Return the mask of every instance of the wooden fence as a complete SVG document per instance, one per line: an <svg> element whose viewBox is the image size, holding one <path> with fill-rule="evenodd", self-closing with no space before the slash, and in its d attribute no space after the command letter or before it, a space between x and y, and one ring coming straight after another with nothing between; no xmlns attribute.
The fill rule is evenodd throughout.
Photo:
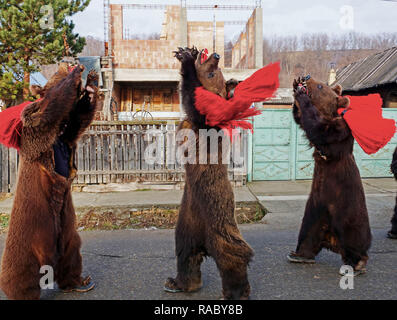
<svg viewBox="0 0 397 320"><path fill-rule="evenodd" d="M75 160L78 171L74 184L79 185L137 182L162 183L179 183L184 181L184 170L182 165L176 161L171 161L175 158L173 154L177 127L177 123L156 122L143 124L135 122L94 122L81 138L77 147ZM0 174L1 192L13 192L16 184L18 163L18 156L17 151L0 146L1 169ZM239 144L240 156L244 159L244 163L238 165L232 160L229 166L229 177L234 185L241 185L246 183L246 163L248 152L248 137L247 133L241 133L239 141L234 142ZM159 157L155 163L148 163L145 158L145 152L149 145L155 144L157 148Z"/></svg>
<svg viewBox="0 0 397 320"><path fill-rule="evenodd" d="M19 159L17 151L14 149L9 149L1 145L0 146L0 157L1 161L0 172L0 192L5 193L13 192L16 186L17 177L18 161Z"/></svg>

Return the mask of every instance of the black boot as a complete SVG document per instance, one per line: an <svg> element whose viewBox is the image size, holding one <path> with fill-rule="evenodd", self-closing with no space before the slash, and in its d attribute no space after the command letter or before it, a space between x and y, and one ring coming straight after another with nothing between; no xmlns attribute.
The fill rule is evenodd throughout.
<svg viewBox="0 0 397 320"><path fill-rule="evenodd" d="M392 228L388 233L387 237L391 239L397 239L397 197L396 199L396 205L394 210L394 214L392 220L391 219Z"/></svg>

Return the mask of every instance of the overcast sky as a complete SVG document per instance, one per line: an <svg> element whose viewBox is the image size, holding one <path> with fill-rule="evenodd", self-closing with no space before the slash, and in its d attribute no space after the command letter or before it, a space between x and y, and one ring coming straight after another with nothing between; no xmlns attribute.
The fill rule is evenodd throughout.
<svg viewBox="0 0 397 320"><path fill-rule="evenodd" d="M264 19L264 36L285 35L301 35L305 33L320 32L331 34L339 34L350 31L360 32L369 34L380 32L397 32L397 1L365 0L280 0L263 0L262 4ZM73 18L76 24L76 31L84 36L92 35L103 40L103 0L91 0L89 7L82 13L77 14ZM145 33L160 32L163 15L162 10L125 10L125 27L129 29L131 33ZM234 20L246 20L252 12L238 11L219 11L215 13L217 21ZM212 1L206 0L187 0L187 4L245 4L254 5L256 1L216 0ZM188 20L212 20L214 16L214 11L189 10L188 15ZM180 4L179 0L111 0L111 3L142 3ZM244 26L225 26L225 33L230 39L239 34ZM353 19L346 16L350 11L352 7Z"/></svg>

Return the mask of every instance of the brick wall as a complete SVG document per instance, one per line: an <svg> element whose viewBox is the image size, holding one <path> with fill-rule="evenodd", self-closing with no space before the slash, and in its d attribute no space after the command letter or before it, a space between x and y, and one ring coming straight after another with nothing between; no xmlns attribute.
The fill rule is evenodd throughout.
<svg viewBox="0 0 397 320"><path fill-rule="evenodd" d="M223 58L224 54L224 22L216 22L216 36L215 49L213 42L213 22L188 22L188 46L190 47L194 45L199 49L208 48L209 53L216 52L222 56ZM221 59L219 65L222 69L224 66L224 59Z"/></svg>
<svg viewBox="0 0 397 320"><path fill-rule="evenodd" d="M171 6L167 9L160 40L125 40L122 38L123 32L123 18L122 5L111 5L112 29L112 44L114 60L114 68L156 69L158 68L169 69L179 68L179 64L173 56L172 51L178 47L180 41L178 29L180 16L180 7L176 6Z"/></svg>

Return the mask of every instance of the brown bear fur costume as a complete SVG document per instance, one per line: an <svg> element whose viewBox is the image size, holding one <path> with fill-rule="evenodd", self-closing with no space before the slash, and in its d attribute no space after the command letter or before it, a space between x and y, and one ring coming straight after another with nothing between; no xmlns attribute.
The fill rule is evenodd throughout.
<svg viewBox="0 0 397 320"><path fill-rule="evenodd" d="M392 239L397 239L397 196L396 199L396 204L394 210L394 214L391 221L392 227L388 234L388 237ZM393 154L393 159L391 165L391 170L394 175L394 176L397 181L397 148L396 148Z"/></svg>
<svg viewBox="0 0 397 320"><path fill-rule="evenodd" d="M84 67L78 66L70 73L61 67L46 88L43 100L33 103L24 109L22 116L23 126L21 136L19 174L15 197L1 268L0 286L9 299L40 299L39 280L44 275L39 272L41 266L48 265L54 268L54 279L60 288L66 290L87 284L90 278L82 279L82 258L80 254L80 238L75 228L75 215L71 195L71 184L76 172L73 160L73 152L78 138L91 122L95 113L97 90L95 83L98 75L90 73L87 82L94 94L81 89L81 77ZM53 145L57 139L61 139L69 146L71 156L69 162L70 176L66 178L55 172L54 153Z"/></svg>
<svg viewBox="0 0 397 320"><path fill-rule="evenodd" d="M223 295L224 299L248 299L250 292L250 287L247 276L247 267L253 255L253 251L242 237L237 226L234 213L235 207L233 190L229 180L227 166L221 163L221 150L218 154L218 164L185 164L186 178L184 192L175 233L177 264L177 276L166 281L165 290L169 292L191 292L200 289L202 285L200 266L205 256L210 256L215 260L222 279ZM182 103L187 116L180 129L189 128L194 129L197 138L199 129L212 129L205 125L205 117L199 114L195 107L195 88L202 85L207 89L226 98L226 84L221 71L218 67L219 58L218 54L213 54L202 64L197 49L180 49L176 54L176 58L181 61L181 70L182 80L181 85ZM229 88L233 86L229 81ZM207 150L207 157L211 154ZM196 145L198 150L198 141Z"/></svg>
<svg viewBox="0 0 397 320"><path fill-rule="evenodd" d="M293 114L296 122L305 132L310 143L315 149L313 156L315 163L311 192L306 207L299 235L296 252L289 255L289 260L293 262L313 262L316 255L320 252L323 247L340 254L344 263L353 267L357 273L364 272L368 257L368 252L371 242L371 234L364 192L359 172L353 154L353 147L354 139L346 122L337 112L337 108L346 108L349 104L349 99L341 96L342 87L338 86L331 88L323 83L310 79L306 82L308 94L303 91L300 80L294 81L295 101L293 108Z"/></svg>

